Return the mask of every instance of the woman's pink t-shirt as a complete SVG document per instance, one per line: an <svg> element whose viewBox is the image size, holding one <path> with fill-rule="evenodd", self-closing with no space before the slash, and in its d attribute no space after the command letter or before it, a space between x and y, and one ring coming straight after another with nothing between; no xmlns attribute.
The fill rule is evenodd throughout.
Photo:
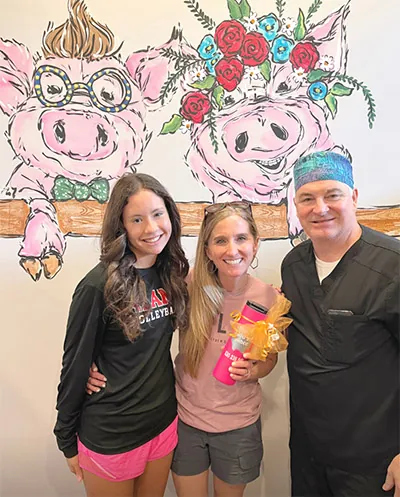
<svg viewBox="0 0 400 497"><path fill-rule="evenodd" d="M240 293L233 293L225 292L225 298L222 312L217 318L211 331L210 338L200 365L197 378L193 378L183 370L183 357L179 353L175 361L176 385L179 418L185 423L193 427L209 432L223 432L246 427L258 420L260 415L262 398L261 389L258 381L237 382L231 386L226 385L216 380L212 374L214 368L231 331L231 312L241 310L248 299L269 308L274 304L276 296L276 290L271 286L249 275L248 282L244 290Z"/></svg>

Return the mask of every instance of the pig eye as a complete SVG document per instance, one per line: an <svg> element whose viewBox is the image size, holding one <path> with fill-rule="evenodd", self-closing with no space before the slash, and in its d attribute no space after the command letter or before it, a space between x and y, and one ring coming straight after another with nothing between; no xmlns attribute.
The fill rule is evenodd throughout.
<svg viewBox="0 0 400 497"><path fill-rule="evenodd" d="M57 74L50 72L44 72L40 78L40 85L43 97L46 102L55 104L62 101L67 95L67 87L63 79Z"/></svg>
<svg viewBox="0 0 400 497"><path fill-rule="evenodd" d="M276 91L278 92L276 93L285 93L291 90L290 89L290 88L286 82L281 82L278 87Z"/></svg>
<svg viewBox="0 0 400 497"><path fill-rule="evenodd" d="M114 101L114 96L113 92L109 92L104 89L101 92L101 96L105 102L113 103Z"/></svg>
<svg viewBox="0 0 400 497"><path fill-rule="evenodd" d="M244 98L245 96L242 90L238 87L236 89L230 92L226 92L225 94L224 101L224 107L230 107L232 106Z"/></svg>
<svg viewBox="0 0 400 497"><path fill-rule="evenodd" d="M58 86L54 85L49 85L47 88L47 93L50 95L58 95L62 93L62 88Z"/></svg>
<svg viewBox="0 0 400 497"><path fill-rule="evenodd" d="M127 108L130 102L132 95L132 90L130 82L124 74L123 71L116 68L104 68L92 75L85 86L88 90L92 102L96 107L105 112L119 112Z"/></svg>
<svg viewBox="0 0 400 497"><path fill-rule="evenodd" d="M126 96L126 88L118 74L110 72L107 74L105 74L94 80L92 85L93 91L97 98L100 104L105 107L115 107L120 105L124 100Z"/></svg>

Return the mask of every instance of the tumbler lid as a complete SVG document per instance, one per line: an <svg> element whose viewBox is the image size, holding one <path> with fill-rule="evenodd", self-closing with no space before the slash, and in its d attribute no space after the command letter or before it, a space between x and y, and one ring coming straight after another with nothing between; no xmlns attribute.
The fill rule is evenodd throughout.
<svg viewBox="0 0 400 497"><path fill-rule="evenodd" d="M249 300L246 303L247 306L254 310L263 314L267 314L268 311L269 310L260 304Z"/></svg>

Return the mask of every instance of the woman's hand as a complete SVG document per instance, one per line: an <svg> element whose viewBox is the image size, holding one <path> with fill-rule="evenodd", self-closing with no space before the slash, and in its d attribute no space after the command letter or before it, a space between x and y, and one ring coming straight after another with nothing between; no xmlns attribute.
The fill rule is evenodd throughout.
<svg viewBox="0 0 400 497"><path fill-rule="evenodd" d="M66 458L67 463L70 470L76 477L78 481L79 482L83 481L83 473L81 467L79 466L78 455L75 456L71 458Z"/></svg>
<svg viewBox="0 0 400 497"><path fill-rule="evenodd" d="M86 393L91 395L100 391L100 389L105 387L107 381L106 377L99 372L97 367L95 363L93 363L89 371L89 375L88 380L86 386Z"/></svg>
<svg viewBox="0 0 400 497"><path fill-rule="evenodd" d="M245 353L242 359L232 363L232 365L229 369L229 371L233 380L241 382L246 381L255 381L268 375L273 370L276 365L278 356L275 352L268 355L265 361L251 360L251 353Z"/></svg>
<svg viewBox="0 0 400 497"><path fill-rule="evenodd" d="M243 359L233 362L229 370L231 378L235 381L242 382L252 380L257 380L258 376L256 374L255 368L257 361L253 361L248 359L244 357Z"/></svg>

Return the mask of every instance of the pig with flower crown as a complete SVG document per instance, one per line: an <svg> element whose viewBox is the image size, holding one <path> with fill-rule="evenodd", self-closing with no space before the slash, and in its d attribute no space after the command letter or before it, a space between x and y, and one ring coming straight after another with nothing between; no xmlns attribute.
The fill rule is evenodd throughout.
<svg viewBox="0 0 400 497"><path fill-rule="evenodd" d="M349 10L348 4L314 25L310 20L323 2L314 0L306 14L300 9L296 18L287 17L283 11L285 2L276 0L277 11L259 16L253 12L247 0L227 0L230 19L217 24L200 9L197 2L186 2L205 28L211 31L198 43L197 50L183 57L173 56L178 70L171 78L180 77L185 89L179 111L162 127L161 134L172 134L179 130L190 133L191 143L185 159L195 178L211 191L214 201L242 199L273 205L286 204L289 237L294 244L304 236L295 212L292 174L293 166L301 156L310 152L334 149L349 154L343 147L335 143L328 128L329 119L336 116L340 100L352 94L355 89L362 91L368 106L368 120L371 128L375 118L375 103L370 91L363 83L346 74L347 51L345 23ZM171 81L165 84L172 87Z"/></svg>

